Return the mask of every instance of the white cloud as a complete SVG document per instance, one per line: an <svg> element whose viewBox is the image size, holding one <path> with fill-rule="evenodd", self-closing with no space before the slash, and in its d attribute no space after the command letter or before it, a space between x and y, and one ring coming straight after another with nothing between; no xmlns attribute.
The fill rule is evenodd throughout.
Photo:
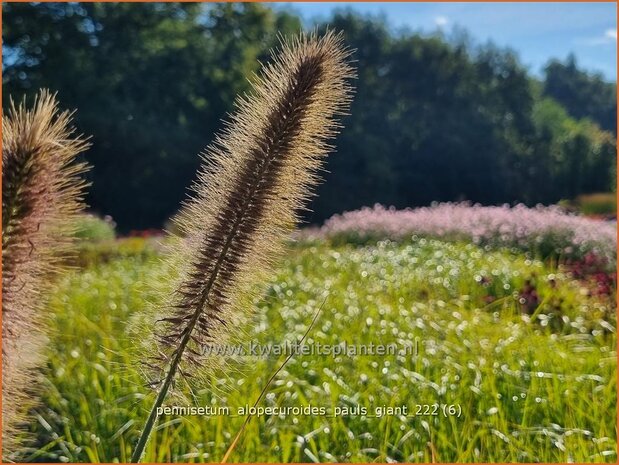
<svg viewBox="0 0 619 465"><path fill-rule="evenodd" d="M617 29L615 28L613 29L608 29L602 34L598 36L578 39L574 42L577 43L592 46L605 45L617 42Z"/></svg>
<svg viewBox="0 0 619 465"><path fill-rule="evenodd" d="M449 21L447 17L443 16L436 16L434 19L435 24L439 27L445 26L447 25Z"/></svg>

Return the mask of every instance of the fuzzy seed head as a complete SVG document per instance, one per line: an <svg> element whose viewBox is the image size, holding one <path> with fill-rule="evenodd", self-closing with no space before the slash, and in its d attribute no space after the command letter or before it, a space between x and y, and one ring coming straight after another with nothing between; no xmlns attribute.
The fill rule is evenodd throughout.
<svg viewBox="0 0 619 465"><path fill-rule="evenodd" d="M75 215L83 208L82 197L86 185L79 177L86 169L86 164L76 162L76 156L87 148L88 144L80 137L73 137L73 130L70 126L71 114L67 112L59 113L55 97L45 90L37 95L32 109L27 109L25 99L16 107L12 101L8 112L2 117L2 296L3 408L3 456L7 458L12 446L12 433L19 420L19 409L27 399L27 392L32 382L33 371L40 359L40 345L45 338L43 301L55 275L62 269L62 262L70 248Z"/></svg>
<svg viewBox="0 0 619 465"><path fill-rule="evenodd" d="M319 178L317 174L332 147L328 144L339 128L336 118L344 114L352 100L349 82L355 73L348 63L351 52L343 46L341 35L328 32L320 38L315 34L303 34L288 42L282 41L281 49L272 55L272 59L259 76L253 76L251 93L237 99L235 112L203 156L203 165L193 186L193 195L177 218L177 227L186 238L178 242L173 254L180 258L179 277L166 314L161 320L164 327L159 333L159 353L169 364L180 358L180 368L207 364L204 348L210 344L224 342L248 315L252 300L259 294L256 284L266 281L282 251L284 241L299 220L299 213L306 205Z"/></svg>

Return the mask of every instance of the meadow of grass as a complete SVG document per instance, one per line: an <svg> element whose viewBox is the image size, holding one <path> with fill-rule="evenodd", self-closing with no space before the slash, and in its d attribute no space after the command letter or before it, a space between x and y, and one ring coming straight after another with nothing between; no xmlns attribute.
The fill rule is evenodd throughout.
<svg viewBox="0 0 619 465"><path fill-rule="evenodd" d="M475 462L616 462L616 326L614 296L591 292L586 283L549 261L542 262L515 250L481 248L470 243L421 239L396 242L383 241L362 246L319 242L294 245L258 306L254 320L244 329L247 340L276 345L300 339L323 301L324 306L305 344L397 344L404 347L418 341L417 355L295 355L275 379L260 406L314 406L327 408L365 406L367 415L290 415L253 417L232 455L231 461L306 462L348 461ZM73 272L58 286L49 304L54 321L43 385L44 399L32 413L30 428L35 440L19 459L27 461L60 461L127 462L154 395L145 385L130 330L132 320L156 300L154 289L167 280L156 251L137 253L118 254L100 263L94 261ZM147 462L204 462L220 460L244 420L235 409L252 403L285 356L227 358L227 367L214 369L208 387L178 390L164 405L229 406L234 416L162 416L144 457ZM374 407L407 405L409 415L374 416ZM438 412L418 406L439 404Z"/></svg>

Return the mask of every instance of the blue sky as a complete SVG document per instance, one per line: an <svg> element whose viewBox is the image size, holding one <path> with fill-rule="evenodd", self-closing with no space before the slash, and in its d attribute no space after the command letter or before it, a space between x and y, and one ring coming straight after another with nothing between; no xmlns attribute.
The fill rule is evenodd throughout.
<svg viewBox="0 0 619 465"><path fill-rule="evenodd" d="M477 42L491 40L498 45L511 47L518 53L522 61L537 76L550 57L564 59L570 52L574 53L580 66L592 71L601 72L607 80L616 80L616 52L617 40L616 3L573 3L399 3L381 2L367 3L359 2L337 3L295 2L280 5L298 11L310 25L313 19L326 19L334 9L348 7L363 13L384 14L389 24L394 28L407 27L414 31L430 33L442 28L447 34L455 26L465 27Z"/></svg>

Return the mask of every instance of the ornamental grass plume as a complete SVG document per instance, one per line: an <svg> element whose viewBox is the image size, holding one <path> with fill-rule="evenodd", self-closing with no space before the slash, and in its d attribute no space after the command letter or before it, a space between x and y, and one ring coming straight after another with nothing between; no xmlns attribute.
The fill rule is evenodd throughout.
<svg viewBox="0 0 619 465"><path fill-rule="evenodd" d="M87 170L87 164L76 161L76 157L88 147L88 143L80 136L75 137L71 122L72 114L66 111L59 113L55 96L44 90L36 96L33 108L27 110L25 98L17 107L12 103L2 119L2 352L3 397L2 408L3 459L8 460L16 444L20 421L33 394L32 387L36 368L41 358L41 346L45 338L45 314L43 305L53 279L62 269L71 245L76 215L83 209L82 199L86 184L79 176Z"/></svg>
<svg viewBox="0 0 619 465"><path fill-rule="evenodd" d="M164 367L157 385L157 396L132 457L133 462L140 460L157 416L157 408L161 406L178 374L194 376L198 368L208 362L205 349L211 344L221 342L248 312L247 305L256 294L256 286L272 268L282 249L284 240L297 223L299 210L307 203L311 189L318 181L317 173L331 148L328 142L340 128L335 118L347 110L352 96L348 80L355 75L348 61L351 52L344 47L341 34L327 33L321 37L314 34L302 34L290 41L283 41L280 50L272 54L272 62L264 67L261 75L254 77L250 94L237 99L235 112L203 156L203 165L193 186L194 194L177 217L176 227L186 239L177 241L172 254L181 263L174 293L168 301L158 337L159 364Z"/></svg>

